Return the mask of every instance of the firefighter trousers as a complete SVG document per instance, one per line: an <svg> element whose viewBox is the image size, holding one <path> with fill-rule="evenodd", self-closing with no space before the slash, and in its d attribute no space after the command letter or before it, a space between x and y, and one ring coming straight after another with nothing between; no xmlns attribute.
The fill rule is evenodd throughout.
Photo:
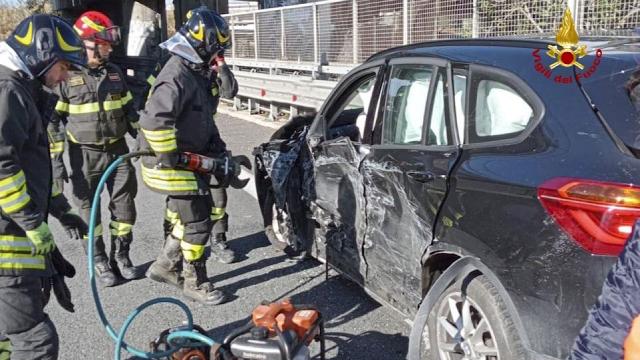
<svg viewBox="0 0 640 360"><path fill-rule="evenodd" d="M91 204L100 179L109 165L120 156L129 152L128 147L124 138L108 146L98 147L69 143L69 154L71 169L71 174L70 178L72 183L74 199L77 203L80 214L85 221L89 223ZM119 164L105 184L110 197L109 208L111 215L110 231L112 236L126 236L131 233L131 229L136 219L136 212L134 200L137 193L137 182L134 168L129 160ZM96 238L103 233L100 221L100 208L98 214L95 232Z"/></svg>
<svg viewBox="0 0 640 360"><path fill-rule="evenodd" d="M35 276L0 276L0 337L9 339L11 343L11 352L10 359L15 360L54 360L58 358L59 344L58 335L54 325L44 311L44 297L42 293L42 278Z"/></svg>
<svg viewBox="0 0 640 360"><path fill-rule="evenodd" d="M204 251L211 235L212 226L211 215L212 203L211 194L201 195L177 196L171 195L167 197L166 202L167 209L166 214L174 214L173 225L171 232L172 236L180 241L183 256L188 261L195 261L201 259L204 255Z"/></svg>
<svg viewBox="0 0 640 360"><path fill-rule="evenodd" d="M212 203L211 218L213 225L213 234L227 233L228 228L228 215L226 211L227 199L227 192L225 187L211 187L211 193Z"/></svg>

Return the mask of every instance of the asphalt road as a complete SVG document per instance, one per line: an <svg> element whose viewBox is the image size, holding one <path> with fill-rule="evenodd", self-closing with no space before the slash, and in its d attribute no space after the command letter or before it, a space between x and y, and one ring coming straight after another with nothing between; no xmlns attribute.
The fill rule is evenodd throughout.
<svg viewBox="0 0 640 360"><path fill-rule="evenodd" d="M401 359L405 357L408 340L409 327L398 313L377 303L355 284L332 272L326 281L324 266L314 261L297 264L286 262L283 255L270 247L263 233L257 201L244 190L230 190L229 198L230 229L228 235L230 246L242 256L242 260L229 266L208 261L209 276L216 286L233 295L232 302L213 307L200 305L182 298L177 290L166 285L143 279L100 291L105 311L114 328L118 330L130 311L154 297L174 297L185 301L193 313L194 322L207 329L214 339L220 340L232 330L244 323L254 307L264 300L274 301L289 297L296 303L316 304L326 318L327 359ZM60 359L113 359L114 346L100 322L91 296L84 254L79 244L66 239L56 220L52 220L52 229L59 245L66 257L76 265L79 274L67 282L72 292L76 310L74 314L66 313L53 299L46 309L59 331L61 345ZM155 258L162 244L163 196L149 191L139 179L139 192L136 199L138 219L134 229L133 261L147 268ZM148 309L130 328L125 341L146 351L149 343L161 330L181 324L185 317L179 308L167 304ZM252 147L267 140L273 130L253 123L219 114L217 120L224 139L233 153L250 155ZM106 200L103 195L103 221L108 221L105 205ZM314 346L311 354L317 354L318 347Z"/></svg>

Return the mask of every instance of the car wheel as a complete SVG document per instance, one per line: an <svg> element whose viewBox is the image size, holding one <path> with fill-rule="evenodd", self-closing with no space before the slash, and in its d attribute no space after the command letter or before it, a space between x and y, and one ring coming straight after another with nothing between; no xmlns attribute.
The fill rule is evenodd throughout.
<svg viewBox="0 0 640 360"><path fill-rule="evenodd" d="M290 223L290 218L287 211L278 209L275 204L272 207L272 220L271 224L266 226L265 230L267 237L272 245L277 249L283 251L289 247L289 241L292 229Z"/></svg>
<svg viewBox="0 0 640 360"><path fill-rule="evenodd" d="M523 359L522 343L518 336L512 317L495 286L483 275L479 275L468 281L466 296L462 291L462 282L458 281L449 286L435 303L429 315L427 326L423 334L428 339L430 350L430 358L426 350L422 352L423 359L454 360L498 360Z"/></svg>

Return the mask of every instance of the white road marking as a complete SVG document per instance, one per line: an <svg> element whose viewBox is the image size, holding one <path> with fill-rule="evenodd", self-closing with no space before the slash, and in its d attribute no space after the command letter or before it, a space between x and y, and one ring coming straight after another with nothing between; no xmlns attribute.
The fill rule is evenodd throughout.
<svg viewBox="0 0 640 360"><path fill-rule="evenodd" d="M240 178L243 179L249 178L250 179L247 185L242 189L246 192L251 196L257 200L257 195L255 182L254 175L250 172L244 169L241 170Z"/></svg>

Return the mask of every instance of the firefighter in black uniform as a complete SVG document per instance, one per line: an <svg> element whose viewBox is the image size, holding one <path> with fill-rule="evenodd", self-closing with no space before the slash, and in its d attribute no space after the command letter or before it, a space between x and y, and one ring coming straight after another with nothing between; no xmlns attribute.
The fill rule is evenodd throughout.
<svg viewBox="0 0 640 360"><path fill-rule="evenodd" d="M226 233L228 229L228 214L226 213L227 195L225 183L214 184L211 190L213 204L211 216L213 223L213 235L211 239L211 251L212 257L218 261L224 263L233 263L236 259L235 253L227 245ZM236 96L238 89L238 85L234 76L226 62L222 51L215 57L212 75L211 88L213 99L213 114L216 114L221 96L227 99L231 99ZM216 19L216 23L224 39L229 39L229 28L223 17L219 16ZM224 142L221 138L218 147L221 151L215 156L220 157L225 155L230 156Z"/></svg>
<svg viewBox="0 0 640 360"><path fill-rule="evenodd" d="M125 137L128 131L134 138L137 133L137 113L133 107L132 95L127 88L124 75L118 67L107 61L113 46L118 43L120 38L119 28L105 15L96 11L86 11L77 20L73 27L83 40L87 49L89 68L71 72L70 78L59 87L55 114L49 127L50 136L56 141L51 144L51 150L54 155L54 169L61 169L57 175L64 178L66 172L62 160L65 135L68 141L73 193L78 202L82 217L88 222L92 200L100 178L110 163L118 157L129 152ZM106 253L102 227L99 222L95 230L95 268L99 281L105 286L114 286L121 282L120 277L130 280L140 278L143 274L131 261L129 255L132 238L132 228L136 219L135 198L137 191L135 171L130 161L125 161L117 168L107 182L110 200L111 221L109 225L111 238L110 257ZM66 135L62 128L62 124L66 130Z"/></svg>
<svg viewBox="0 0 640 360"><path fill-rule="evenodd" d="M216 184L212 186L211 193L213 203L211 217L213 224L211 243L211 255L217 261L228 264L237 260L234 252L227 244L226 233L228 229L228 215L226 211L227 195L225 184ZM224 60L224 48L214 58L210 75L210 86L213 99L213 114L216 114L220 98L232 99L238 93L238 84L231 70ZM224 18L216 14L215 19L218 30L221 35L221 47L230 47L229 27ZM164 221L165 236L170 232L177 220L177 214L167 207ZM157 68L147 79L148 84L152 87L162 67L168 58L160 62ZM218 156L222 156L227 153L226 145L220 137L217 146L219 150Z"/></svg>
<svg viewBox="0 0 640 360"><path fill-rule="evenodd" d="M212 179L208 176L186 170L176 168L177 155L183 151L213 157L225 152L225 145L213 120L214 98L211 89L211 65L219 51L231 45L229 39L218 26L220 17L216 12L199 7L188 14L188 20L174 36L161 45L173 54L156 78L144 111L139 119L144 138L140 142L141 150L151 149L157 156L143 158L141 166L143 180L152 190L166 194L168 214L176 214L171 220L174 224L159 257L150 267L147 276L154 280L172 284L182 289L186 297L207 304L218 304L227 300L227 296L209 282L206 271L205 247L210 238L213 225L211 217L213 205L209 186Z"/></svg>
<svg viewBox="0 0 640 360"><path fill-rule="evenodd" d="M86 233L86 225L78 216L73 214L63 195L51 187L51 170L46 125L41 115L47 102L42 86L53 87L66 78L70 64L85 65L86 55L82 42L74 32L71 26L58 17L47 15L33 15L22 21L6 41L0 44L0 337L8 337L12 346L11 360L58 359L58 337L54 326L44 311L47 299L43 289L57 287L56 296L65 309L73 311L67 287L59 283L61 270L56 244L46 222L49 211L58 218L67 232L78 238Z"/></svg>

